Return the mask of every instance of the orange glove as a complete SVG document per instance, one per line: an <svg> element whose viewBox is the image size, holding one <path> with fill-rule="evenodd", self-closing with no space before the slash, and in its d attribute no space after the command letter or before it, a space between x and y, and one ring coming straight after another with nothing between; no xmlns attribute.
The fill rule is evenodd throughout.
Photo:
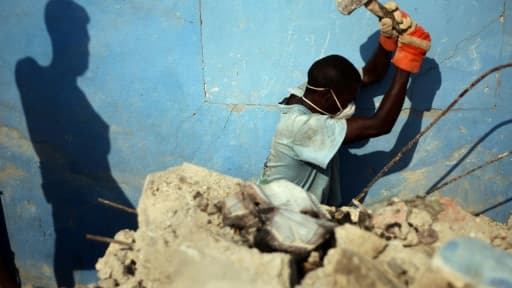
<svg viewBox="0 0 512 288"><path fill-rule="evenodd" d="M431 42L430 34L427 32L404 12L399 9L398 5L394 2L389 2L384 5L388 11L390 11L398 27L393 27L393 20L389 18L382 18L379 23L381 32L380 43L385 50L390 51L397 49L394 57L392 61L396 66L403 70L413 73L417 73L420 69L424 57L430 48Z"/></svg>
<svg viewBox="0 0 512 288"><path fill-rule="evenodd" d="M398 47L392 62L400 69L413 73L417 73L420 69L423 59L431 45L431 39L430 34L419 25L414 25L416 27L399 36L398 41Z"/></svg>

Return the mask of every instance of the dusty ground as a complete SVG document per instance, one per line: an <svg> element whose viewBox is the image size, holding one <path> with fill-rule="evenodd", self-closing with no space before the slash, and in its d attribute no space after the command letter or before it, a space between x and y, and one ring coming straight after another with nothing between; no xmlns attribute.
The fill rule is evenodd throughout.
<svg viewBox="0 0 512 288"><path fill-rule="evenodd" d="M333 239L312 253L307 261L282 253L263 253L250 246L242 235L222 223L222 216L216 203L223 200L226 196L239 190L242 181L190 164L184 164L169 170L148 175L137 211L139 224L138 231L121 230L115 238L131 245L111 244L103 258L96 264L101 287L345 287L457 287L466 284L452 275L445 275L432 262L432 257L442 244L448 240L463 235L479 238L501 249L512 252L512 223L504 225L492 221L484 216L474 217L461 209L450 198L442 197L404 201L396 200L371 208L368 214L352 208L337 209L324 207L340 225L335 229Z"/></svg>

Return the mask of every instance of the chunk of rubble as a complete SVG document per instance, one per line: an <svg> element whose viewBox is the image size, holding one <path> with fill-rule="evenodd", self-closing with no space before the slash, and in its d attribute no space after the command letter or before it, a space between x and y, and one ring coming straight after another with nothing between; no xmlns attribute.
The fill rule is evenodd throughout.
<svg viewBox="0 0 512 288"><path fill-rule="evenodd" d="M136 287L133 277L134 269L134 264L137 260L137 255L133 251L132 247L128 247L124 245L116 244L112 244L106 252L105 256L99 259L99 260L96 264L96 268L98 272L99 284L100 287L115 287L119 285L119 283L124 283L128 286ZM124 229L120 231L116 234L115 239L129 243L135 243L134 231Z"/></svg>
<svg viewBox="0 0 512 288"><path fill-rule="evenodd" d="M346 224L350 224L355 225L363 229L368 231L373 229L371 211L363 210L353 207L344 206L339 208L331 207L330 209L324 208L331 216L332 220L341 225Z"/></svg>
<svg viewBox="0 0 512 288"><path fill-rule="evenodd" d="M468 236L482 240L504 250L512 251L512 245L507 244L507 231L511 230L506 225L494 221L484 215L474 216L463 209L451 198L441 196L441 197L434 198L442 205L442 210L438 215L436 220L431 227L437 232L439 240L437 242L438 246L452 239L461 237Z"/></svg>
<svg viewBox="0 0 512 288"><path fill-rule="evenodd" d="M364 256L373 259L382 253L387 245L387 241L379 237L373 233L363 230L357 227L352 225L346 224L347 225L339 226L335 230L336 247L343 247L354 251L359 253Z"/></svg>
<svg viewBox="0 0 512 288"><path fill-rule="evenodd" d="M298 287L306 288L313 287L324 287L328 288L341 287L366 287L387 288L406 287L395 278L390 272L383 268L383 266L367 257L353 250L342 247L337 247L330 250L324 260L324 266L307 274L301 283Z"/></svg>
<svg viewBox="0 0 512 288"><path fill-rule="evenodd" d="M300 257L304 257L330 237L333 228L337 225L333 222L327 221L330 217L320 206L318 202L312 195L295 184L285 180L277 180L265 185L259 185L252 183L244 185L239 191L225 199L222 210L224 224L240 229L244 235L255 234L249 238L249 243L265 251L281 251L291 253Z"/></svg>
<svg viewBox="0 0 512 288"><path fill-rule="evenodd" d="M357 207L326 207L310 201L287 201L288 195L274 192L261 194L257 197L241 198L239 192L249 187L241 180L222 175L191 164L182 165L147 177L137 210L139 226L137 231L121 231L114 238L132 245L111 244L97 264L99 285L106 288L113 287L291 287L299 281L301 287L458 287L470 284L469 280L458 281L446 276L443 269L432 260L449 240L463 236L479 239L503 251L512 252L512 217L508 225L497 223L484 216L476 217L466 212L450 198L439 196L419 197L403 201L398 199L377 205L368 210ZM311 218L320 221L334 221L338 226L334 228L335 241L327 241L318 246L321 241L307 248L311 253L300 258L281 252L266 253L254 248L259 239L250 237L272 228L259 236L278 237L289 237L285 242L291 243L298 239L315 239L310 235L325 235L306 225ZM298 213L309 220L305 222L294 215L287 215L288 211ZM226 209L241 217L226 218ZM298 238L293 238L296 231L308 231ZM266 242L283 242L268 238ZM264 212L254 217L253 211ZM291 220L296 220L294 225L287 225ZM232 229L223 222L234 224ZM309 197L304 193L299 197ZM247 200L252 205L244 205ZM246 223L237 227L236 223Z"/></svg>
<svg viewBox="0 0 512 288"><path fill-rule="evenodd" d="M407 220L410 208L402 201L394 201L389 205L375 211L373 214L372 221L374 232L381 236L389 239L393 239L397 238L399 239L406 240L410 229L410 227Z"/></svg>
<svg viewBox="0 0 512 288"><path fill-rule="evenodd" d="M244 241L237 231L223 225L221 216L214 204L239 191L242 184L241 180L219 174L191 164L184 164L163 172L151 174L147 177L137 210L138 214L139 229L135 232L123 232L131 235L130 242L134 243L132 250L116 244L111 244L103 258L98 261L97 268L101 286L107 287L290 287L294 277L294 266L290 255L283 253L262 253L256 249L245 246Z"/></svg>
<svg viewBox="0 0 512 288"><path fill-rule="evenodd" d="M409 247L421 244L429 245L435 243L439 238L436 230L432 229L433 220L439 212L437 210L437 202L427 201L419 197L414 200L404 201L394 199L384 206L376 209L372 217L373 231L380 236L389 240L396 239L401 240L403 246Z"/></svg>
<svg viewBox="0 0 512 288"><path fill-rule="evenodd" d="M393 240L388 242L385 250L378 256L377 260L382 266L386 268L402 283L407 286L414 284L415 280L429 267L432 251L428 251L427 249L421 249L413 247L409 247L405 248L399 240Z"/></svg>

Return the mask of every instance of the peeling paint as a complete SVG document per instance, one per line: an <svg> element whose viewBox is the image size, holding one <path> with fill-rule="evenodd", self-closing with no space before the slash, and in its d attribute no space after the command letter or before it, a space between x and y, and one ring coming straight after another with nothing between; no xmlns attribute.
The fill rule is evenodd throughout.
<svg viewBox="0 0 512 288"><path fill-rule="evenodd" d="M423 169L405 171L400 173L400 176L404 178L403 184L396 187L391 190L382 190L379 194L378 198L371 202L376 202L375 203L379 202L384 201L393 197L397 197L405 199L413 196L421 194L422 191L418 190L426 186L426 182L427 180L425 176L430 172L428 168L421 168Z"/></svg>
<svg viewBox="0 0 512 288"><path fill-rule="evenodd" d="M503 9L502 13L499 18L499 22L504 23L505 23L506 11L506 6L507 2L505 0L503 4Z"/></svg>
<svg viewBox="0 0 512 288"><path fill-rule="evenodd" d="M244 111L246 107L246 105L242 104L226 104L226 105L229 109L232 112L239 113Z"/></svg>
<svg viewBox="0 0 512 288"><path fill-rule="evenodd" d="M495 76L496 80L496 91L498 91L501 87L502 84L501 75L498 71Z"/></svg>
<svg viewBox="0 0 512 288"><path fill-rule="evenodd" d="M491 28L493 24L495 24L496 19L499 19L499 16L486 23L479 31L477 31L467 36L460 40L451 51L451 53L440 62L449 66L456 67L459 69L463 69L468 71L472 70L477 71L481 68L480 59L478 49L481 43L480 35L487 33L487 30Z"/></svg>
<svg viewBox="0 0 512 288"><path fill-rule="evenodd" d="M484 178L486 182L490 183L494 183L499 185L505 187L511 183L512 183L512 179L510 177L498 174L492 173L480 173L479 176L480 174L483 180ZM491 169L493 168L488 168Z"/></svg>
<svg viewBox="0 0 512 288"><path fill-rule="evenodd" d="M433 108L429 110L418 110L409 108L405 108L401 110L400 115L402 117L408 117L411 113L415 115L416 116L421 117L427 119L433 119L439 116L443 111L442 109L437 109ZM449 111L460 111L460 109L452 109ZM363 110L369 110L363 108Z"/></svg>
<svg viewBox="0 0 512 288"><path fill-rule="evenodd" d="M36 215L38 210L34 203L28 200L26 200L19 204L16 211L17 211L17 214L23 217L32 216Z"/></svg>
<svg viewBox="0 0 512 288"><path fill-rule="evenodd" d="M29 155L34 153L33 147L29 139L24 136L17 130L13 128L5 126L0 126L0 144L5 145L11 151L15 151L24 154Z"/></svg>
<svg viewBox="0 0 512 288"><path fill-rule="evenodd" d="M431 110L423 112L423 118L429 119L433 119L439 116L443 111L444 110L438 109L431 109ZM452 111L454 111L453 108Z"/></svg>
<svg viewBox="0 0 512 288"><path fill-rule="evenodd" d="M446 159L445 164L449 165L453 165L454 164L461 159L466 152L467 154L468 148L469 150L469 145L465 145L465 146L452 152L452 154Z"/></svg>
<svg viewBox="0 0 512 288"><path fill-rule="evenodd" d="M55 287L55 284L53 278L54 273L52 267L47 264L33 261L26 261L26 267L22 267L18 266L20 277L23 282L23 287L31 287L32 285L35 287Z"/></svg>
<svg viewBox="0 0 512 288"><path fill-rule="evenodd" d="M425 182L425 175L427 175L428 170L427 168L423 168L421 169L415 170L411 170L400 173L400 175L404 177L406 180L407 187L408 186L412 185L417 186L424 186L421 184ZM411 191L411 189L407 189L407 191Z"/></svg>
<svg viewBox="0 0 512 288"><path fill-rule="evenodd" d="M9 163L6 168L0 171L0 183L11 178L20 178L26 174L21 170L15 167L11 164Z"/></svg>
<svg viewBox="0 0 512 288"><path fill-rule="evenodd" d="M268 105L248 104L238 104L222 103L206 102L207 104L212 105L219 105L226 108L231 112L240 113L244 111L245 109L250 108L262 108L266 110L275 110L277 109L277 105Z"/></svg>

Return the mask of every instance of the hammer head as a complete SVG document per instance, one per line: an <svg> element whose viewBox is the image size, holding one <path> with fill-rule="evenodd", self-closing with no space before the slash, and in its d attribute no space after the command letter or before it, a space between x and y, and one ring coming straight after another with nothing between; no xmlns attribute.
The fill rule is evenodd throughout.
<svg viewBox="0 0 512 288"><path fill-rule="evenodd" d="M337 0L337 6L339 10L342 14L349 15L355 10L360 7L364 5L368 2L373 0Z"/></svg>

